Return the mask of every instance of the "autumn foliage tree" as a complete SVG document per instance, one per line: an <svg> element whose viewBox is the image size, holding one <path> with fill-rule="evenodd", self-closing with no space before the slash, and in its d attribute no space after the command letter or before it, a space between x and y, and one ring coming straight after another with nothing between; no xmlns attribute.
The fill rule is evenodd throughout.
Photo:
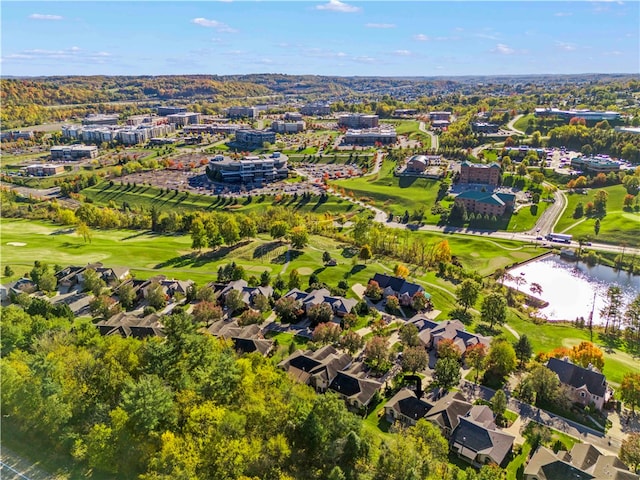
<svg viewBox="0 0 640 480"><path fill-rule="evenodd" d="M603 351L592 343L587 341L583 341L578 345L574 346L571 350L570 355L572 362L585 368L591 365L601 371L604 365Z"/></svg>
<svg viewBox="0 0 640 480"><path fill-rule="evenodd" d="M406 278L409 274L409 269L405 266L401 264L397 264L394 269L394 275L397 277Z"/></svg>

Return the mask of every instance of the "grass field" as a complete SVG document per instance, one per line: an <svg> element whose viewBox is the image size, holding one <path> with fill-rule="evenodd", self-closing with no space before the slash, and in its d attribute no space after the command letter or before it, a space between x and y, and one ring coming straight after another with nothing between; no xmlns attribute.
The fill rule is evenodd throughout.
<svg viewBox="0 0 640 480"><path fill-rule="evenodd" d="M264 201L260 202L261 196L256 194L249 203L247 198L238 198L236 205L231 198L221 198L184 192L171 191L163 194L159 188L144 185L132 186L116 184L110 186L108 182L103 182L94 186L84 189L81 193L98 205L108 205L112 200L119 206L126 202L130 205L149 209L153 206L163 210L176 210L181 211L201 210L236 211L246 213L253 210L259 212L274 204L274 197L267 196ZM330 213L338 214L358 212L360 208L348 201L332 196L322 203L321 197L313 197L308 201L301 197L297 199L290 198L276 204L301 212Z"/></svg>
<svg viewBox="0 0 640 480"><path fill-rule="evenodd" d="M405 135L411 140L421 141L424 148L431 148L431 136L419 129L420 122L413 120L385 120L381 123L394 125L397 135Z"/></svg>
<svg viewBox="0 0 640 480"><path fill-rule="evenodd" d="M620 244L625 241L629 246L640 247L640 237L638 233L640 229L640 213L623 210L623 199L627 192L622 185L601 188L609 193L607 204L607 214L600 220L601 224L599 233L596 237L594 228L596 217L573 218L573 213L577 204L581 202L585 205L592 200L597 189L590 189L587 195L577 194L567 194L567 208L558 222L555 231L571 234L575 237L584 236L589 236L595 241L606 243Z"/></svg>
<svg viewBox="0 0 640 480"><path fill-rule="evenodd" d="M419 208L424 208L426 215L426 223L436 224L440 216L430 216L430 210L436 200L439 186L439 182L435 180L405 177L394 177L393 173L396 163L385 160L379 173L375 175L333 182L332 185L338 188L343 188L348 192L353 192L357 198L395 215L403 215L405 211L411 212Z"/></svg>
<svg viewBox="0 0 640 480"><path fill-rule="evenodd" d="M534 118L534 114L527 114L529 115L525 115L519 119L514 123L514 126L517 130L526 131L528 124L529 120Z"/></svg>

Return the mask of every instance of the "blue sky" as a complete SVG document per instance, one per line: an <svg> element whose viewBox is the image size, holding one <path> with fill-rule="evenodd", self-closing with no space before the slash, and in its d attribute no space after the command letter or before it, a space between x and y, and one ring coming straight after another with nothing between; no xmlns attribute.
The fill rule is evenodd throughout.
<svg viewBox="0 0 640 480"><path fill-rule="evenodd" d="M340 0L274 2L270 1L128 2L67 2L3 1L1 5L1 75L45 75L96 74L119 75L283 73L290 74L404 76L528 74L535 73L640 73L640 2L534 1L529 2L431 1L396 2L382 1L363 2Z"/></svg>

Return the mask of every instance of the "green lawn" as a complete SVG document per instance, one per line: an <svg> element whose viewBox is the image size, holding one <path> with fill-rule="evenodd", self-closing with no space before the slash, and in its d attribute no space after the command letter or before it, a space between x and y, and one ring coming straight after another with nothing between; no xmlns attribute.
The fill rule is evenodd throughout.
<svg viewBox="0 0 640 480"><path fill-rule="evenodd" d="M529 124L529 120L535 118L534 114L527 114L529 115L525 115L519 119L514 123L514 127L518 130L525 132Z"/></svg>
<svg viewBox="0 0 640 480"><path fill-rule="evenodd" d="M627 193L623 185L618 185L601 188L609 193L607 204L607 213L601 220L600 233L596 237L594 228L596 217L572 218L576 205L580 202L585 205L592 200L597 189L590 189L587 195L567 193L567 206L554 231L572 234L575 237L589 235L594 241L606 243L620 244L625 241L629 246L640 247L640 237L637 233L640 229L640 213L622 210L624 197Z"/></svg>
<svg viewBox="0 0 640 480"><path fill-rule="evenodd" d="M393 171L397 165L393 162L385 161L380 171L375 175L333 182L332 185L339 189L343 188L348 192L353 192L357 198L381 209L387 212L391 212L395 215L402 215L407 211L411 212L422 207L425 211L426 223L435 224L439 221L439 216L434 216L429 213L434 204L437 196L439 185L439 181L418 178L404 177L393 177Z"/></svg>
<svg viewBox="0 0 640 480"><path fill-rule="evenodd" d="M106 206L113 200L119 207L125 202L132 206L143 207L149 209L153 206L162 210L176 210L180 211L201 210L237 211L245 213L252 211L260 212L269 206L274 205L274 197L266 196L262 202L262 195L253 196L250 202L248 198L237 198L237 203L233 203L233 199L182 192L171 191L167 193L162 193L161 189L145 185L131 186L116 184L111 185L107 182L103 182L85 189L81 193L96 204ZM292 197L276 204L301 212L330 213L336 214L356 212L361 209L348 201L330 195L326 201L322 201L320 197L312 196L308 201L301 196L296 199Z"/></svg>

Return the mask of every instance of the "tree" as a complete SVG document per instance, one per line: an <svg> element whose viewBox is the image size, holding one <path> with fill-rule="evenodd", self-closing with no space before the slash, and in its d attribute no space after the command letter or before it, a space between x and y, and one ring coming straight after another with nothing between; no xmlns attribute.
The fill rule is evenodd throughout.
<svg viewBox="0 0 640 480"><path fill-rule="evenodd" d="M288 286L289 289L299 289L301 284L300 276L298 271L297 269L293 269L290 273L289 277Z"/></svg>
<svg viewBox="0 0 640 480"><path fill-rule="evenodd" d="M271 281L271 276L268 270L265 270L261 273L260 278L260 285L264 287L270 285Z"/></svg>
<svg viewBox="0 0 640 480"><path fill-rule="evenodd" d="M258 324L262 323L263 319L261 313L258 311L250 308L245 310L241 313L238 319L238 325L243 326L249 325Z"/></svg>
<svg viewBox="0 0 640 480"><path fill-rule="evenodd" d="M275 240L278 240L282 238L286 237L289 231L289 226L286 222L282 221L276 221L271 225L270 232L271 237Z"/></svg>
<svg viewBox="0 0 640 480"><path fill-rule="evenodd" d="M607 200L608 196L608 192L605 190L599 190L595 193L593 202L596 214L604 214L606 211Z"/></svg>
<svg viewBox="0 0 640 480"><path fill-rule="evenodd" d="M515 370L517 362L516 355L513 346L506 339L499 337L493 338L493 340L485 361L485 365L488 374L496 377L501 380Z"/></svg>
<svg viewBox="0 0 640 480"><path fill-rule="evenodd" d="M400 311L400 304L398 298L394 295L389 295L386 300L386 304L385 307L388 312L392 313L396 313Z"/></svg>
<svg viewBox="0 0 640 480"><path fill-rule="evenodd" d="M601 228L601 222L599 218L595 220L594 225L594 232L596 236L598 235Z"/></svg>
<svg viewBox="0 0 640 480"><path fill-rule="evenodd" d="M527 336L524 333L514 344L514 349L518 360L521 366L525 364L530 359L533 352L533 347Z"/></svg>
<svg viewBox="0 0 640 480"><path fill-rule="evenodd" d="M403 345L407 347L411 347L418 346L420 343L418 336L419 331L416 325L412 323L404 323L399 330L399 338Z"/></svg>
<svg viewBox="0 0 640 480"><path fill-rule="evenodd" d="M346 350L350 355L354 355L357 351L364 347L365 342L362 336L355 332L350 330L345 332L340 339L340 346Z"/></svg>
<svg viewBox="0 0 640 480"><path fill-rule="evenodd" d="M354 239L354 243L359 246L362 246L366 244L367 239L371 226L372 222L367 218L359 217L357 221L355 222L352 233Z"/></svg>
<svg viewBox="0 0 640 480"><path fill-rule="evenodd" d="M84 242L87 243L91 243L92 237L92 233L90 229L85 222L80 222L76 228L76 233L81 236L82 236Z"/></svg>
<svg viewBox="0 0 640 480"><path fill-rule="evenodd" d="M213 289L209 286L205 286L198 289L195 296L197 300L215 303L216 299L216 295Z"/></svg>
<svg viewBox="0 0 640 480"><path fill-rule="evenodd" d="M222 308L214 303L207 301L202 301L195 305L192 314L195 322L209 325L210 324L222 319L223 317L223 313Z"/></svg>
<svg viewBox="0 0 640 480"><path fill-rule="evenodd" d="M467 348L465 356L465 362L471 367L476 370L475 381L476 385L478 382L479 371L482 367L487 354L486 347L483 343L478 343Z"/></svg>
<svg viewBox="0 0 640 480"><path fill-rule="evenodd" d="M270 308L270 304L269 300L265 295L261 294L258 294L254 296L253 301L253 305L258 311L263 312L267 312Z"/></svg>
<svg viewBox="0 0 640 480"><path fill-rule="evenodd" d="M10 277L14 275L14 272L12 268L8 265L6 265L4 269L4 276L6 277Z"/></svg>
<svg viewBox="0 0 640 480"><path fill-rule="evenodd" d="M367 260L368 260L372 258L373 254L370 246L366 244L361 248L361 249L359 253L359 258L365 262L366 264Z"/></svg>
<svg viewBox="0 0 640 480"><path fill-rule="evenodd" d="M167 305L167 300L165 292L161 284L154 281L148 289L147 294L147 301L150 306L157 310L163 309Z"/></svg>
<svg viewBox="0 0 640 480"><path fill-rule="evenodd" d="M343 316L341 322L344 330L348 330L353 328L356 326L358 319L357 315L354 313L348 313ZM355 311L355 307L354 310L352 311Z"/></svg>
<svg viewBox="0 0 640 480"><path fill-rule="evenodd" d="M240 238L239 231L239 227L236 221L233 217L228 217L225 221L220 228L220 233L226 245L233 245L238 242Z"/></svg>
<svg viewBox="0 0 640 480"><path fill-rule="evenodd" d="M55 276L51 273L48 272L41 276L38 283L38 287L43 291L48 292L52 292L56 289L57 281Z"/></svg>
<svg viewBox="0 0 640 480"><path fill-rule="evenodd" d="M192 221L190 231L192 242L191 248L200 252L202 249L208 245L208 241L206 231L203 223L201 219L197 218Z"/></svg>
<svg viewBox="0 0 640 480"><path fill-rule="evenodd" d="M409 269L405 266L401 264L397 264L394 269L394 274L396 277L407 278L409 274Z"/></svg>
<svg viewBox="0 0 640 480"><path fill-rule="evenodd" d="M307 315L310 321L311 327L322 323L327 323L331 321L333 317L333 311L330 305L324 302L318 304L307 307Z"/></svg>
<svg viewBox="0 0 640 480"><path fill-rule="evenodd" d="M153 432L159 432L174 424L177 417L173 399L173 394L170 388L163 384L162 380L157 375L143 375L137 382L129 381L123 390L121 406L128 415L129 421L134 431L143 437Z"/></svg>
<svg viewBox="0 0 640 480"><path fill-rule="evenodd" d="M373 368L377 370L381 370L385 367L389 360L389 351L388 342L386 338L379 336L375 336L366 343L364 351L364 356L367 363Z"/></svg>
<svg viewBox="0 0 640 480"><path fill-rule="evenodd" d="M307 230L304 226L296 226L291 229L289 236L291 243L294 249L302 249L308 244L309 240L309 236Z"/></svg>
<svg viewBox="0 0 640 480"><path fill-rule="evenodd" d="M329 252L325 251L322 255L322 259L323 263L327 263L331 260L331 256Z"/></svg>
<svg viewBox="0 0 640 480"><path fill-rule="evenodd" d="M433 263L447 263L451 262L451 249L449 244L447 240L443 240L436 244L433 250Z"/></svg>
<svg viewBox="0 0 640 480"><path fill-rule="evenodd" d="M318 323L313 331L312 336L312 341L322 344L334 344L339 340L341 332L341 328L337 324L329 322L323 323Z"/></svg>
<svg viewBox="0 0 640 480"><path fill-rule="evenodd" d="M381 300L383 294L383 290L379 286L378 282L371 280L368 284L364 294L374 302L377 302Z"/></svg>
<svg viewBox="0 0 640 480"><path fill-rule="evenodd" d="M220 246L224 241L219 228L216 222L213 219L209 218L204 222L204 226L206 234L207 245L211 248L216 248Z"/></svg>
<svg viewBox="0 0 640 480"><path fill-rule="evenodd" d="M619 392L622 400L626 405L631 407L632 413L634 413L636 406L640 405L640 373L629 372L624 375L621 383Z"/></svg>
<svg viewBox="0 0 640 480"><path fill-rule="evenodd" d="M96 296L98 296L106 286L106 284L95 270L91 268L87 268L83 273L83 285L84 289L92 292Z"/></svg>
<svg viewBox="0 0 640 480"><path fill-rule="evenodd" d="M421 312L429 305L429 301L426 296L424 292L419 291L414 294L411 299L411 307L417 312Z"/></svg>
<svg viewBox="0 0 640 480"><path fill-rule="evenodd" d="M298 316L301 312L301 307L300 303L291 297L282 297L276 301L274 306L274 310L280 318L282 322L287 323L291 323L297 321Z"/></svg>
<svg viewBox="0 0 640 480"><path fill-rule="evenodd" d="M458 304L464 308L465 313L469 308L474 306L481 290L481 285L477 282L472 279L465 279L459 286L456 290L456 296Z"/></svg>
<svg viewBox="0 0 640 480"><path fill-rule="evenodd" d="M246 305L243 298L242 291L233 289L226 294L224 301L225 306L228 310L231 316L245 309Z"/></svg>
<svg viewBox="0 0 640 480"><path fill-rule="evenodd" d="M640 345L640 294L638 294L633 301L629 303L625 312L624 320L626 325L627 325L629 334L632 336L635 331L635 339L638 345Z"/></svg>
<svg viewBox="0 0 640 480"><path fill-rule="evenodd" d="M437 348L437 352L438 358L450 358L460 362L462 353L452 339L443 339L438 342Z"/></svg>
<svg viewBox="0 0 640 480"><path fill-rule="evenodd" d="M120 303L125 310L130 310L134 305L136 298L136 294L134 289L131 283L124 283L117 289L118 296Z"/></svg>
<svg viewBox="0 0 640 480"><path fill-rule="evenodd" d="M239 225L240 233L241 238L254 238L257 234L257 228L256 224L253 219L247 216L243 216Z"/></svg>
<svg viewBox="0 0 640 480"><path fill-rule="evenodd" d="M607 290L606 302L604 308L599 312L606 318L605 327L605 333L608 333L610 323L614 331L617 323L621 320L623 300L621 287L614 285L610 285Z"/></svg>
<svg viewBox="0 0 640 480"><path fill-rule="evenodd" d="M591 365L600 370L602 370L604 366L603 352L591 342L585 341L573 347L570 354L570 358L574 363L586 368Z"/></svg>
<svg viewBox="0 0 640 480"><path fill-rule="evenodd" d="M435 385L444 389L445 391L459 384L461 376L459 363L455 360L450 358L441 358L436 361L433 377Z"/></svg>
<svg viewBox="0 0 640 480"><path fill-rule="evenodd" d="M100 295L93 298L89 303L89 308L91 312L94 316L100 316L104 318L104 319L108 319L119 311L119 307L116 303L114 299L106 295Z"/></svg>
<svg viewBox="0 0 640 480"><path fill-rule="evenodd" d="M494 324L503 324L506 318L507 308L507 302L503 295L497 292L493 292L486 296L483 301L481 309L481 319L490 323L490 328L492 329Z"/></svg>
<svg viewBox="0 0 640 480"><path fill-rule="evenodd" d="M428 366L429 358L425 349L421 346L417 346L403 349L402 364L403 370L414 374L418 371L422 371Z"/></svg>
<svg viewBox="0 0 640 480"><path fill-rule="evenodd" d="M502 419L503 416L507 408L507 398L504 390L500 389L495 392L490 402L490 407L497 419Z"/></svg>
<svg viewBox="0 0 640 480"><path fill-rule="evenodd" d="M619 455L620 460L629 466L632 472L638 472L640 469L640 432L632 432L622 442Z"/></svg>

